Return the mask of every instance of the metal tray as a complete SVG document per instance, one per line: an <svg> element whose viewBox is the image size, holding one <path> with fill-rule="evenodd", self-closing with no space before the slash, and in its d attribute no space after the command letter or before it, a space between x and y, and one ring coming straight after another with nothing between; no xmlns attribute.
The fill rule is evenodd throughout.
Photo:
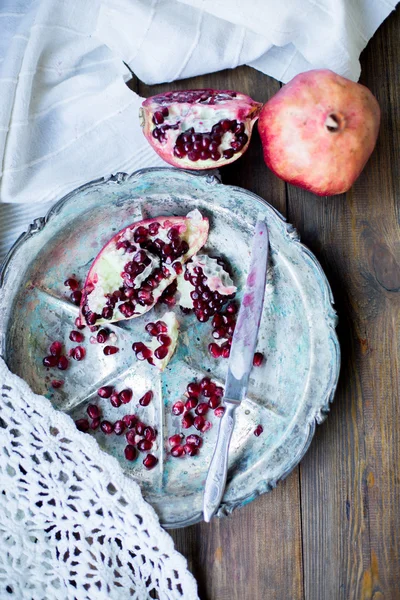
<svg viewBox="0 0 400 600"><path fill-rule="evenodd" d="M11 371L25 379L36 393L46 395L56 408L76 418L85 414L86 405L93 399L101 405L105 417L114 420L129 412L135 412L159 431L157 454L160 463L151 471L146 471L139 460L129 464L124 457L125 436L105 436L100 430L94 434L101 448L117 457L126 474L140 483L145 497L156 509L165 528L186 526L202 519L202 491L220 420L212 415L213 428L204 436L204 445L197 457L171 458L168 453L167 437L179 429L180 417L171 416L171 406L183 393L189 380L208 375L220 383L224 382L227 360L214 360L206 350L211 338L211 323L199 324L193 315L184 315L176 308L181 325L179 348L164 373L160 374L154 367L137 362L131 348L132 342L143 339L144 323L155 318L152 310L146 317L109 326L118 336L119 354L104 357L101 345L90 343L85 329L87 354L85 361L72 363L67 372L50 373L41 365L50 343L56 339L64 340L67 349L73 346L68 337L78 311L69 301L63 281L73 273L83 280L94 257L113 234L128 224L142 218L167 214L184 215L195 207L210 218L210 234L206 248L211 254L225 256L232 268L239 295L246 277L253 226L259 213L265 216L270 231L271 256L258 347L266 356L263 366L252 371L247 398L238 411L230 452L228 483L218 515L224 515L274 487L300 460L310 444L315 428L326 416L338 379L340 356L335 327L337 320L330 287L318 262L279 213L257 196L241 188L224 186L213 176L202 176L167 168L139 170L131 175L119 174L84 185L60 200L44 218L37 219L15 244L4 263L0 283L0 351ZM127 386L134 390L133 402L116 409L96 395L97 387L110 383L121 389ZM147 408L135 406L142 394L150 388L154 391L154 400ZM65 386L53 391L50 380L65 375ZM260 422L265 431L258 439L252 432Z"/></svg>

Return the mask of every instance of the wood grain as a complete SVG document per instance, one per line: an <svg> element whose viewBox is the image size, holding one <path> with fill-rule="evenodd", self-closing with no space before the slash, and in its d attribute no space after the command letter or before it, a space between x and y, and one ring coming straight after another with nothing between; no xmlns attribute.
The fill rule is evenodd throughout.
<svg viewBox="0 0 400 600"><path fill-rule="evenodd" d="M307 600L379 599L398 600L400 596L400 491L399 380L400 330L400 247L399 224L400 189L398 174L399 156L400 94L398 65L400 58L399 36L400 14L395 14L382 26L362 57L362 80L378 98L382 111L381 131L376 150L359 180L349 193L340 197L322 199L288 186L288 218L299 230L303 240L315 253L321 262L332 285L340 321L339 334L343 356L340 383L331 414L325 424L319 429L308 453L301 464L301 482L305 596Z"/></svg>
<svg viewBox="0 0 400 600"><path fill-rule="evenodd" d="M362 56L362 81L376 94L382 109L382 127L376 150L359 180L349 193L338 197L321 199L281 182L264 167L258 133L254 135L249 150L242 159L222 170L223 183L242 186L264 197L296 226L304 241L318 257L332 286L340 321L338 330L342 352L342 368L337 394L328 419L317 431L309 451L299 467L276 490L259 498L228 518L171 532L177 547L187 558L191 569L198 581L201 600L400 600L400 439L399 371L400 341L400 189L399 176L400 120L399 41L400 17L398 13L391 15L378 31ZM247 67L158 86L147 86L134 79L129 86L145 97L164 90L209 87L240 90L263 102L280 88L277 82Z"/></svg>

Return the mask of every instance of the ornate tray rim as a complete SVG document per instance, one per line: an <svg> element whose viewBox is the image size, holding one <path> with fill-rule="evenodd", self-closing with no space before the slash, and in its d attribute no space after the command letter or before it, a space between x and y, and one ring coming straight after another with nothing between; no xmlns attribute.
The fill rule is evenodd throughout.
<svg viewBox="0 0 400 600"><path fill-rule="evenodd" d="M222 502L216 516L220 517L231 514L234 510L252 501L262 494L274 489L280 481L287 477L290 473L299 463L307 451L315 432L316 426L322 423L327 417L330 410L330 405L333 401L340 372L340 346L335 329L338 322L338 317L334 307L334 300L331 288L323 269L314 254L300 241L300 237L296 230L278 210L258 195L241 187L222 184L220 178L214 174L207 172L200 174L185 170L178 171L192 178L202 178L205 183L211 186L222 185L229 190L236 190L245 196L264 204L283 222L285 233L292 243L296 243L301 251L310 259L324 290L323 297L325 309L324 317L328 325L330 336L335 352L332 364L332 370L331 385L316 411L311 415L306 423L304 442L299 452L295 455L285 471L279 478L265 481L260 484L248 495L233 502ZM141 178L148 173L161 172L178 172L175 168L163 167L150 167L140 169L130 174L119 172L93 180L76 188L64 196L54 204L44 217L37 218L31 223L26 232L22 233L9 250L0 266L0 293L3 287L6 273L15 254L30 237L40 232L52 218L56 216L67 202L77 194L93 186L110 182L118 183ZM202 512L173 526L175 528L189 526L202 520ZM4 359L4 340L0 346L0 354Z"/></svg>

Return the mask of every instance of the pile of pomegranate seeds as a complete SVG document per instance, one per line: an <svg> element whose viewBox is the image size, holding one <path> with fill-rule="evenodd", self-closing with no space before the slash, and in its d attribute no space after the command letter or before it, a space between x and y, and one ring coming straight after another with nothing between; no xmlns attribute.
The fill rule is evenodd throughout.
<svg viewBox="0 0 400 600"><path fill-rule="evenodd" d="M154 356L160 360L164 359L167 355L172 342L171 338L167 334L168 328L165 322L159 320L154 323L152 322L148 323L145 328L146 332L151 336L157 339L157 341L160 345L154 350ZM153 358L153 351L142 342L135 342L132 346L133 351L135 352L136 358L140 361L147 360L150 364L154 364Z"/></svg>
<svg viewBox="0 0 400 600"><path fill-rule="evenodd" d="M48 368L52 368L56 367L61 370L65 370L68 368L69 362L66 356L62 354L63 345L60 341L56 341L51 344L49 350L50 354L43 358L43 365ZM55 388L62 386L63 382L56 381L52 382L57 384L52 386Z"/></svg>
<svg viewBox="0 0 400 600"><path fill-rule="evenodd" d="M202 267L198 265L192 268L192 270L186 269L184 275L184 279L190 282L195 289L189 293L193 302L194 313L200 322L206 322L214 315L221 310L223 306L228 300L233 298L235 294L227 295L221 294L217 291L213 291L207 286L208 278L204 275ZM224 263L218 258L218 263L225 268Z"/></svg>
<svg viewBox="0 0 400 600"><path fill-rule="evenodd" d="M204 417L212 410L216 417L221 417L226 408L220 405L224 392L223 388L210 380L207 376L199 382L191 382L187 385L186 392L186 401L179 400L173 404L171 411L173 415L177 416L182 415L181 424L181 429L189 429L193 427L202 433L206 433L212 426L211 422ZM181 433L177 433L169 438L169 444L171 448L171 455L174 457L180 457L184 455L194 456L198 453L202 443L202 438L196 434L192 434L188 435L185 442L185 436ZM195 415L191 412L194 408Z"/></svg>

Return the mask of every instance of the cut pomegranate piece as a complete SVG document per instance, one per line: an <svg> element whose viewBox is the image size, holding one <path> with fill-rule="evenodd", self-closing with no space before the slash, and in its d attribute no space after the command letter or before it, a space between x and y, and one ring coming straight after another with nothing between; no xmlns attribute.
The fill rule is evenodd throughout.
<svg viewBox="0 0 400 600"><path fill-rule="evenodd" d="M138 360L148 360L148 362L163 371L169 362L173 355L178 341L179 323L173 312L167 312L162 316L161 320L148 324L145 328L147 332L153 338L148 342L135 342L132 346Z"/></svg>
<svg viewBox="0 0 400 600"><path fill-rule="evenodd" d="M217 258L212 258L207 255L196 255L185 267L184 273L180 275L177 280L177 284L179 295L179 305L184 309L193 309L199 321L202 322L208 321L213 315L217 315L213 318L213 326L224 326L223 320L216 314L228 300L234 297L237 289L232 280L221 259Z"/></svg>
<svg viewBox="0 0 400 600"><path fill-rule="evenodd" d="M258 352L257 351L254 355L253 360L253 366L257 367L261 366L262 362L263 362L264 356L262 353Z"/></svg>
<svg viewBox="0 0 400 600"><path fill-rule="evenodd" d="M175 457L179 457L183 456L184 452L184 446L180 444L177 444L171 448L171 455Z"/></svg>
<svg viewBox="0 0 400 600"><path fill-rule="evenodd" d="M263 433L263 429L262 425L259 424L253 432L256 437L258 437Z"/></svg>
<svg viewBox="0 0 400 600"><path fill-rule="evenodd" d="M100 415L100 410L98 406L93 404L89 404L86 410L86 411L88 415L91 419L95 419L99 417Z"/></svg>
<svg viewBox="0 0 400 600"><path fill-rule="evenodd" d="M51 355L57 357L59 357L62 351L62 343L58 341L56 341L52 343L49 349Z"/></svg>
<svg viewBox="0 0 400 600"><path fill-rule="evenodd" d="M124 452L125 458L130 461L134 461L137 456L137 452L136 449L133 445L129 444L125 447Z"/></svg>
<svg viewBox="0 0 400 600"><path fill-rule="evenodd" d="M176 434L170 437L168 441L170 446L172 447L177 445L180 444L184 437L183 434L179 434L181 433L177 434Z"/></svg>
<svg viewBox="0 0 400 600"><path fill-rule="evenodd" d="M199 170L219 167L237 160L247 149L254 124L262 108L262 104L254 101L248 96L241 93L229 90L198 89L163 93L149 98L144 101L140 110L140 119L145 137L159 155L168 163L177 167Z"/></svg>
<svg viewBox="0 0 400 600"><path fill-rule="evenodd" d="M82 432L87 432L89 429L89 423L87 419L86 418L82 418L75 421L75 424L78 430Z"/></svg>
<svg viewBox="0 0 400 600"><path fill-rule="evenodd" d="M148 454L143 461L143 466L144 464L145 468L149 470L155 467L158 462L158 460L154 455L150 454Z"/></svg>
<svg viewBox="0 0 400 600"><path fill-rule="evenodd" d="M165 266L178 259L183 264L188 260L203 246L207 239L209 226L208 219L203 217L198 210L194 210L185 217L159 217L131 224L119 232L105 245L92 264L82 292L81 311L82 319L92 326L105 322L115 322L140 316L152 308L166 289L177 277L176 271ZM170 242L167 234L173 229L178 232L178 237ZM155 224L159 226L156 234L151 233ZM166 245L170 250L165 250Z"/></svg>
<svg viewBox="0 0 400 600"><path fill-rule="evenodd" d="M183 413L185 408L185 406L183 402L181 401L177 401L172 407L172 413L175 415L179 415Z"/></svg>
<svg viewBox="0 0 400 600"><path fill-rule="evenodd" d="M150 389L150 391L147 391L139 400L139 404L142 406L148 406L153 398L153 393Z"/></svg>

